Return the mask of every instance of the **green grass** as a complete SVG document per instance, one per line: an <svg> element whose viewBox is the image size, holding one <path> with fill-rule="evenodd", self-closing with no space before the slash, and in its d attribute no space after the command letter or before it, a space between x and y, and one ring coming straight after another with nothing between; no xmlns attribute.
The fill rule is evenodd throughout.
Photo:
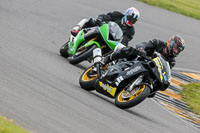
<svg viewBox="0 0 200 133"><path fill-rule="evenodd" d="M183 89L182 93L181 94L181 95L183 99L187 104L194 112L195 113L199 115L200 115L200 83L191 83L193 84L182 85Z"/></svg>
<svg viewBox="0 0 200 133"><path fill-rule="evenodd" d="M166 9L171 11L179 13L184 15L187 16L197 19L199 19L200 21L200 0L138 0L146 3L147 3L151 5Z"/></svg>
<svg viewBox="0 0 200 133"><path fill-rule="evenodd" d="M14 124L12 119L10 120L9 121L6 117L0 116L0 133L30 133L21 127Z"/></svg>

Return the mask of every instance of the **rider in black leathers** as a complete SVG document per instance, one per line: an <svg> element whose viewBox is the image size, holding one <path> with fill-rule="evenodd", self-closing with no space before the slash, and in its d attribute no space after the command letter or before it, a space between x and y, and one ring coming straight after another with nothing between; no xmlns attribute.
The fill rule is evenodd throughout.
<svg viewBox="0 0 200 133"><path fill-rule="evenodd" d="M139 12L136 8L132 7L128 9L127 9L125 13L124 14L118 11L116 11L110 12L106 14L102 14L97 17L97 19L90 18L90 19L77 29L71 31L71 34L75 36L80 30L81 29L93 27L98 25L101 26L103 22L107 22L112 21L118 24L122 30L123 34L123 38L121 42L123 44L126 46L127 46L129 41L131 41L135 33L135 30L134 25L139 18ZM92 35L91 33L85 36L87 37L85 38L90 39L90 35Z"/></svg>
<svg viewBox="0 0 200 133"><path fill-rule="evenodd" d="M180 52L184 50L185 44L184 46L184 41L182 37L178 35L177 35L170 37L170 38L167 43L158 39L153 39L148 42L143 42L136 45L136 49L132 47L129 46L121 48L120 50L115 51L109 55L104 58L104 63L106 64L111 61L114 60L121 58L126 58L129 60L131 60L136 58L138 54L138 52L145 54L150 57L152 57L155 51L159 53L165 57L165 58L169 63L171 68L174 67L175 63L176 63L175 58Z"/></svg>

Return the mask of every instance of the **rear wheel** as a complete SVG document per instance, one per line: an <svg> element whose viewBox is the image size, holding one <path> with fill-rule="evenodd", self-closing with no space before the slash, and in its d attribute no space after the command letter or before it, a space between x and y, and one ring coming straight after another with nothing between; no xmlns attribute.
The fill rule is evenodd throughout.
<svg viewBox="0 0 200 133"><path fill-rule="evenodd" d="M93 45L87 49L84 49L86 50L82 52L78 52L74 55L68 58L68 59L71 64L77 64L85 60L86 60L93 55L93 50L98 47L95 45Z"/></svg>
<svg viewBox="0 0 200 133"><path fill-rule="evenodd" d="M82 73L81 77L80 75L79 83L82 88L89 91L94 90L93 84L94 84L97 78L97 74L96 73L93 69L94 69L94 66L92 66L90 67Z"/></svg>
<svg viewBox="0 0 200 133"><path fill-rule="evenodd" d="M116 96L115 101L116 106L123 109L129 108L135 106L143 101L150 93L150 88L148 86L144 85L140 85L140 86L135 87L131 90L133 91L129 91L126 89L124 89Z"/></svg>
<svg viewBox="0 0 200 133"><path fill-rule="evenodd" d="M69 41L67 42L63 45L62 46L60 49L60 55L66 58L69 57L68 51L68 47Z"/></svg>

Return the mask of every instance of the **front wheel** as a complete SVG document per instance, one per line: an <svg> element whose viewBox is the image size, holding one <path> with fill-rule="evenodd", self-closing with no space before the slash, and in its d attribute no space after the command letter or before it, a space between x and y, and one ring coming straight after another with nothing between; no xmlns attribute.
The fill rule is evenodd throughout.
<svg viewBox="0 0 200 133"><path fill-rule="evenodd" d="M84 51L80 53L76 53L76 54L68 58L68 59L71 64L75 64L74 65L79 63L85 60L86 60L93 55L93 50L98 47L95 45L94 45L90 47Z"/></svg>
<svg viewBox="0 0 200 133"><path fill-rule="evenodd" d="M79 79L79 83L82 88L89 91L94 90L93 84L94 84L97 78L97 74L95 70L94 72L94 66L92 66L90 67L82 73L82 74Z"/></svg>
<svg viewBox="0 0 200 133"><path fill-rule="evenodd" d="M124 109L129 108L135 106L143 101L150 93L150 88L148 86L144 85L139 85L141 86L137 86L132 89L132 91L128 91L125 89L124 89L116 96L115 101L115 105L120 108Z"/></svg>

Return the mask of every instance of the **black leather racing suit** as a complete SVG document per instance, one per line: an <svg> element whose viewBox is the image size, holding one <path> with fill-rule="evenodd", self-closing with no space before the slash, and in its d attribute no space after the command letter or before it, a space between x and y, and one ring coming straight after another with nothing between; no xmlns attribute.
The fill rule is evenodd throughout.
<svg viewBox="0 0 200 133"><path fill-rule="evenodd" d="M145 50L147 55L147 56L152 57L155 51L163 55L167 61L168 61L171 68L171 70L173 66L174 68L175 62L176 64L175 57L173 57L166 53L169 53L169 51L164 51L166 50L167 42L162 41L158 39L154 39L152 40L148 41L150 42L145 42L137 44L136 47L137 49L141 49L141 48Z"/></svg>
<svg viewBox="0 0 200 133"><path fill-rule="evenodd" d="M104 64L106 64L114 60L122 58L126 58L128 60L132 60L136 58L139 52L142 52L148 56L152 57L155 51L158 52L164 56L169 63L170 66L172 70L172 68L175 64L175 58L170 56L167 54L165 54L166 46L167 45L166 42L164 42L158 39L154 39L147 42L143 42L136 45L136 49L132 47L129 46L121 48L120 50L117 50L112 53L104 58ZM157 91L153 92L148 96L150 98L155 96L156 92ZM156 90L159 90L159 86L153 86L158 89L154 89ZM168 88L162 88L164 89L163 91L167 89Z"/></svg>
<svg viewBox="0 0 200 133"><path fill-rule="evenodd" d="M123 34L123 38L121 42L123 44L126 46L127 46L129 41L131 41L135 33L135 31L134 26L130 27L131 26L127 26L123 24L122 23L122 19L124 15L124 14L118 11L114 11L112 12L108 12L110 13L98 15L98 16L96 20L98 21L96 21L93 19L92 18L88 20L89 21L85 23L83 27L83 28L87 28L95 26L100 22L100 23L103 22L107 22L112 21L118 24L122 30Z"/></svg>
<svg viewBox="0 0 200 133"><path fill-rule="evenodd" d="M164 42L158 39L154 39L147 42L143 42L136 45L136 47L136 49L135 48L129 46L125 47L123 47L123 48L119 50L114 52L106 57L105 58L105 63L110 62L110 61L122 58L127 58L129 60L135 59L136 58L138 54L138 50L136 50L137 49L139 49L140 51L144 50L146 52L145 54L150 57L152 57L155 51L158 52L164 56L169 63L171 68L175 65L175 61L176 62L174 57L169 56L169 54L165 54L165 52L166 48L165 50L167 44L165 43L167 42Z"/></svg>

